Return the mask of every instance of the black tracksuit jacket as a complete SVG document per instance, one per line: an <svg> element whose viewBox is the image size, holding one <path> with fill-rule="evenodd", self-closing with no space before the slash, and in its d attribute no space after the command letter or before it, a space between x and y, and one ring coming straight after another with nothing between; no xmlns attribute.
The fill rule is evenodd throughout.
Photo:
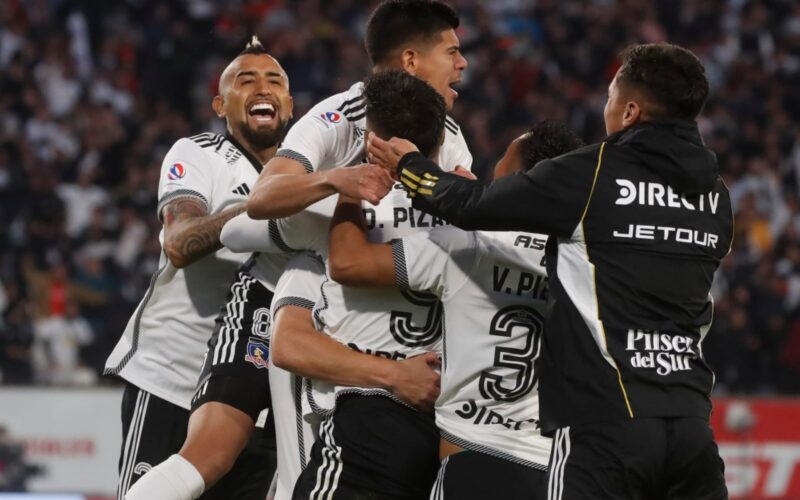
<svg viewBox="0 0 800 500"><path fill-rule="evenodd" d="M709 417L714 376L703 358L702 341L712 322L713 302L709 294L714 272L732 244L733 220L728 190L719 175L715 155L704 146L695 124L680 122L644 122L609 136L607 140L537 164L532 170L485 184L445 173L417 152L403 156L397 171L416 206L467 230L514 230L549 234L547 265L550 282L549 315L537 364L543 429L547 434L560 427L618 419L648 417Z"/></svg>

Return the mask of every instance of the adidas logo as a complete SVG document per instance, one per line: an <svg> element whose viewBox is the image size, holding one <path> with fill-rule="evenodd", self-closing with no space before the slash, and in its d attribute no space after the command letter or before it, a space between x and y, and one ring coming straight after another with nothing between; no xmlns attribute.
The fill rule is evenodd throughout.
<svg viewBox="0 0 800 500"><path fill-rule="evenodd" d="M250 189L246 183L242 183L242 184L233 190L232 193L237 194L244 196L245 196L249 195L250 191Z"/></svg>

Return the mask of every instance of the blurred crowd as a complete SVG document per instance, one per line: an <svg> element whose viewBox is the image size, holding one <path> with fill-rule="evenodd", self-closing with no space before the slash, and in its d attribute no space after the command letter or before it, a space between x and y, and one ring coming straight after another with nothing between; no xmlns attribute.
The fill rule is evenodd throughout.
<svg viewBox="0 0 800 500"><path fill-rule="evenodd" d="M220 71L255 32L289 73L297 117L322 98L345 89L370 71L363 45L364 24L374 1L348 0L5 0L0 3L0 361L0 381L7 383L96 384L105 358L148 285L159 256L156 194L161 158L176 139L205 131L223 132L223 123L213 115L210 105ZM540 118L563 119L589 143L604 137L602 114L608 84L618 66L616 54L630 43L669 41L689 47L705 62L713 93L699 123L703 136L716 153L735 205L737 227L734 247L715 278L716 319L703 348L717 374L717 393L800 393L800 4L794 0L452 0L463 20L458 32L469 65L452 115L461 125L475 159L475 172L486 177L507 143Z"/></svg>

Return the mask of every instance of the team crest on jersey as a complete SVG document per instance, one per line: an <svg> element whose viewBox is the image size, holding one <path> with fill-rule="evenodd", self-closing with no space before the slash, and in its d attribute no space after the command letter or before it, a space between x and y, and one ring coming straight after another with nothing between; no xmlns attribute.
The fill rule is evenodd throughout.
<svg viewBox="0 0 800 500"><path fill-rule="evenodd" d="M251 363L259 369L267 369L269 365L268 359L269 357L269 345L263 340L251 337L248 342L247 349L247 353L245 356L245 360Z"/></svg>
<svg viewBox="0 0 800 500"><path fill-rule="evenodd" d="M327 122L335 124L341 122L342 115L337 112L330 111L320 114L321 118Z"/></svg>
<svg viewBox="0 0 800 500"><path fill-rule="evenodd" d="M184 165L180 163L174 163L170 168L166 177L170 180L175 180L182 179L186 174L186 169Z"/></svg>

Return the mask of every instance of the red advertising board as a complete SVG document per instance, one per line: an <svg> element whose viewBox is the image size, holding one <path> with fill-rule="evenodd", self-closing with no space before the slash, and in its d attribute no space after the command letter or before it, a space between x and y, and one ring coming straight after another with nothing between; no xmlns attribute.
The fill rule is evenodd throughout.
<svg viewBox="0 0 800 500"><path fill-rule="evenodd" d="M714 400L714 410L711 421L726 469L726 479L731 499L745 499L749 500L774 499L800 500L800 399L787 399L719 398Z"/></svg>

